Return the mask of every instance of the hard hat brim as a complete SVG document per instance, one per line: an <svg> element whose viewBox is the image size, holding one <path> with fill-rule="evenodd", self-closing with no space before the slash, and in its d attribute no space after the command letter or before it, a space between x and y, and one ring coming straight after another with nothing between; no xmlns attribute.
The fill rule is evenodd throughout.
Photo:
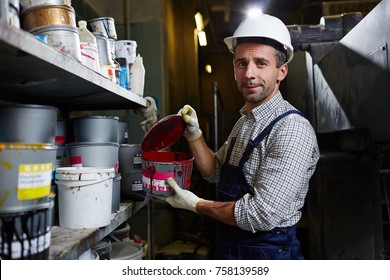
<svg viewBox="0 0 390 280"><path fill-rule="evenodd" d="M223 40L226 45L227 45L228 49L231 53L234 53L235 48L237 45L237 38L250 38L248 37L241 37L229 36L231 37L227 37ZM289 63L292 59L294 55L293 47L291 46L287 46L271 38L265 37L257 37L260 38L264 38L272 40L278 43L284 47L287 56L287 60L286 63Z"/></svg>

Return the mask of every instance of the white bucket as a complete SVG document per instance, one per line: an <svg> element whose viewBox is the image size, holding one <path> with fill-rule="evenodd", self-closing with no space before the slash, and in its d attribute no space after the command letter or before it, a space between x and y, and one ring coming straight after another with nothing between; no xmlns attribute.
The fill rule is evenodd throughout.
<svg viewBox="0 0 390 280"><path fill-rule="evenodd" d="M59 225L62 227L75 229L86 228L94 228L106 226L111 222L112 195L113 191L113 179L115 175L114 168L75 167L65 167L61 168L57 168L55 177L58 188L59 220Z"/></svg>

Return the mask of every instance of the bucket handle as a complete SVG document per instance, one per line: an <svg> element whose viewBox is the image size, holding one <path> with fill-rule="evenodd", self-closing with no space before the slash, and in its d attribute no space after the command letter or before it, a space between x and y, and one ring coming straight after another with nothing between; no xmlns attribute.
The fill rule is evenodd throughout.
<svg viewBox="0 0 390 280"><path fill-rule="evenodd" d="M55 180L55 182L58 186L59 182L67 182L67 186L65 187L82 187L89 186L106 181L114 178L114 176L110 176L102 180L96 181L96 180L92 182L88 181L85 181L86 182L82 183L84 181L79 181L63 180Z"/></svg>

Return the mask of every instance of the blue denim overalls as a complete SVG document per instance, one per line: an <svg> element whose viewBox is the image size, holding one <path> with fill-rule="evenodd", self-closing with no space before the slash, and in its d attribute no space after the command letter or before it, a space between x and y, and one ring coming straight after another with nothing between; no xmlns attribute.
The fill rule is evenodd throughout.
<svg viewBox="0 0 390 280"><path fill-rule="evenodd" d="M284 259L304 259L300 249L300 244L296 236L296 225L285 228L275 228L270 231L261 231L254 233L240 229L239 227L228 225L217 221L216 234L215 259L275 259L279 260ZM251 191L246 181L243 170L244 165L255 148L271 130L274 124L282 118L290 114L295 113L302 115L302 113L296 110L291 110L282 114L275 119L257 136L255 140L250 140L242 157L237 167L229 164L230 157L237 137L233 138L229 147L225 161L222 167L220 181L218 185L218 201L236 201Z"/></svg>

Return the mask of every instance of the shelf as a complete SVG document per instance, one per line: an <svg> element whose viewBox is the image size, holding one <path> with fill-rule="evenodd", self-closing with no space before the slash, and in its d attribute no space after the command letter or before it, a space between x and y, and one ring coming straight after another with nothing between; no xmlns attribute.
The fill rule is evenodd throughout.
<svg viewBox="0 0 390 280"><path fill-rule="evenodd" d="M72 57L65 54L38 39L32 34L23 30L10 25L0 18L0 102L13 102L18 103L48 105L57 107L60 111L97 110L133 109L140 107L146 107L146 100L142 97L121 87L102 75L85 66ZM92 247L109 234L151 200L147 196L143 202L121 202L119 211L111 215L111 223L105 227L90 229L68 229L53 225L51 232L51 241L49 251L49 259L76 259L83 253Z"/></svg>
<svg viewBox="0 0 390 280"><path fill-rule="evenodd" d="M57 106L60 110L66 110L70 111L81 110L132 109L147 105L145 99L123 88L96 72L88 68L72 57L65 54L41 41L30 33L10 25L0 19L0 99L9 102L26 103Z"/></svg>
<svg viewBox="0 0 390 280"><path fill-rule="evenodd" d="M56 260L73 260L78 258L83 253L95 245L119 226L145 205L149 202L150 198L147 196L143 202L121 202L119 212L112 214L110 225L105 227L89 229L70 229L57 226L53 226L51 230L51 243L49 251L49 259Z"/></svg>

